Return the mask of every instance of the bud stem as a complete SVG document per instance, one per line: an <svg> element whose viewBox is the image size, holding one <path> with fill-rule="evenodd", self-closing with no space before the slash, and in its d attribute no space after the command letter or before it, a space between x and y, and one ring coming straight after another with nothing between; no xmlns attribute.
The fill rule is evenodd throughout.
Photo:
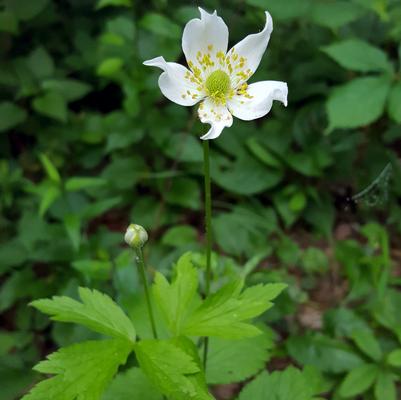
<svg viewBox="0 0 401 400"><path fill-rule="evenodd" d="M153 311L150 299L149 291L146 274L145 268L145 264L142 249L139 245L135 249L137 257L137 263L139 272L141 276L142 281L144 288L149 317L151 325L153 336L156 340L158 338L157 333L156 326L154 318Z"/></svg>
<svg viewBox="0 0 401 400"><path fill-rule="evenodd" d="M205 295L206 297L210 294L211 272L211 255L212 241L211 218L211 190L210 167L209 144L209 140L204 140L203 143L204 165L204 179L205 201L205 216L206 238L206 259L205 282ZM208 348L208 339L206 336L204 340L203 357L203 364L205 371L206 369Z"/></svg>

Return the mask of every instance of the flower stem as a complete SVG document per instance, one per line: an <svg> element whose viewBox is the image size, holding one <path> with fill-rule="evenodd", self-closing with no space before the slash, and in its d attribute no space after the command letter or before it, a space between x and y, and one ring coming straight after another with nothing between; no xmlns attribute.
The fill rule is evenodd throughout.
<svg viewBox="0 0 401 400"><path fill-rule="evenodd" d="M144 259L143 255L142 248L138 246L135 249L137 257L137 259L136 259L140 275L141 275L142 282L144 287L146 300L148 311L148 313L151 325L153 336L156 340L158 338L157 333L156 326L154 318L153 311L150 299L149 291L146 274L145 267Z"/></svg>
<svg viewBox="0 0 401 400"><path fill-rule="evenodd" d="M208 295L210 291L211 273L211 252L212 242L211 219L211 190L210 167L209 147L209 143L208 139L203 141L204 159L204 179L205 201L205 215L206 237L206 261L205 284L205 296L209 296Z"/></svg>
<svg viewBox="0 0 401 400"><path fill-rule="evenodd" d="M203 143L204 165L204 180L205 202L205 217L206 239L206 259L205 282L205 298L209 295L210 290L211 278L211 255L212 241L211 218L211 190L210 167L209 144L209 140L204 140ZM203 361L204 369L206 370L208 347L208 339L209 338L205 337L204 342L203 357Z"/></svg>

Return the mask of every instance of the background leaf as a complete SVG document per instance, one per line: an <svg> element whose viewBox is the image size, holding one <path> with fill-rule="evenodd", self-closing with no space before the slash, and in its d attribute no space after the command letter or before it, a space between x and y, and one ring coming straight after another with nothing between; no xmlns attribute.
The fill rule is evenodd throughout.
<svg viewBox="0 0 401 400"><path fill-rule="evenodd" d="M0 102L0 132L6 131L13 128L21 123L26 119L27 115L25 111L21 108L14 104L10 102Z"/></svg>
<svg viewBox="0 0 401 400"><path fill-rule="evenodd" d="M348 398L349 397L353 397L366 391L374 382L379 372L378 368L372 364L365 364L351 371L350 371L342 383L340 388L340 392L341 396Z"/></svg>
<svg viewBox="0 0 401 400"><path fill-rule="evenodd" d="M342 66L351 70L364 72L387 71L391 71L391 66L385 52L373 46L368 43L358 39L348 39L323 48L323 51L327 54Z"/></svg>
<svg viewBox="0 0 401 400"><path fill-rule="evenodd" d="M389 82L387 78L383 77L367 77L355 79L340 87L335 88L328 100L327 104L327 108L329 119L329 131L338 128L353 128L372 123L382 115L389 89Z"/></svg>

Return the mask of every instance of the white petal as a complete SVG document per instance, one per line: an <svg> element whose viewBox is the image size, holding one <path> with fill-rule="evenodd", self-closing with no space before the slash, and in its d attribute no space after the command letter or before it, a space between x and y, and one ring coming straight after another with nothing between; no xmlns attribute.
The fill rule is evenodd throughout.
<svg viewBox="0 0 401 400"><path fill-rule="evenodd" d="M183 66L179 64L171 62L166 62L163 57L157 57L153 59L145 61L143 65L150 66L154 66L160 68L164 71L160 76L158 81L160 89L166 98L180 105L187 106L191 106L199 102L205 95L196 88L200 85L190 81L193 77L193 73Z"/></svg>
<svg viewBox="0 0 401 400"><path fill-rule="evenodd" d="M232 99L228 101L228 107L231 113L236 117L242 120L253 120L264 116L271 110L274 99L282 103L287 106L288 87L285 82L275 81L262 81L260 82L254 83L248 86L247 92L252 98L248 98L243 95L235 95Z"/></svg>
<svg viewBox="0 0 401 400"><path fill-rule="evenodd" d="M238 57L236 63L233 63L234 70L234 74L239 71L248 71L247 78L239 78L237 81L237 85L247 80L255 72L258 67L269 42L270 36L273 30L273 23L271 15L267 11L265 12L266 18L265 28L260 33L249 35L237 44L228 52L228 56L232 57L235 52ZM238 69L241 57L245 59L242 67Z"/></svg>
<svg viewBox="0 0 401 400"><path fill-rule="evenodd" d="M210 130L200 139L207 140L218 138L225 127L229 127L233 124L233 119L231 114L225 105L216 105L209 97L203 101L199 107L198 112L199 117L202 123L207 123L211 125Z"/></svg>
<svg viewBox="0 0 401 400"><path fill-rule="evenodd" d="M182 39L182 48L187 60L188 64L191 62L199 66L197 59L198 52L202 52L202 55L209 54L212 59L214 59L217 52L221 51L225 54L227 51L229 32L228 34L228 29L222 18L217 15L216 11L212 14L207 13L203 9L199 8L201 19L196 18L189 21L185 26Z"/></svg>

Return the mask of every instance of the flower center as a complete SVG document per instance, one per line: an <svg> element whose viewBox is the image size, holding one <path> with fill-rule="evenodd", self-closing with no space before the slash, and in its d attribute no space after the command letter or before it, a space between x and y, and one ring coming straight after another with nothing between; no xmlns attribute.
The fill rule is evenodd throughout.
<svg viewBox="0 0 401 400"><path fill-rule="evenodd" d="M205 85L206 90L208 94L211 98L217 102L225 102L225 97L229 92L231 88L231 83L229 75L225 72L221 70L216 70L210 74L206 80Z"/></svg>

